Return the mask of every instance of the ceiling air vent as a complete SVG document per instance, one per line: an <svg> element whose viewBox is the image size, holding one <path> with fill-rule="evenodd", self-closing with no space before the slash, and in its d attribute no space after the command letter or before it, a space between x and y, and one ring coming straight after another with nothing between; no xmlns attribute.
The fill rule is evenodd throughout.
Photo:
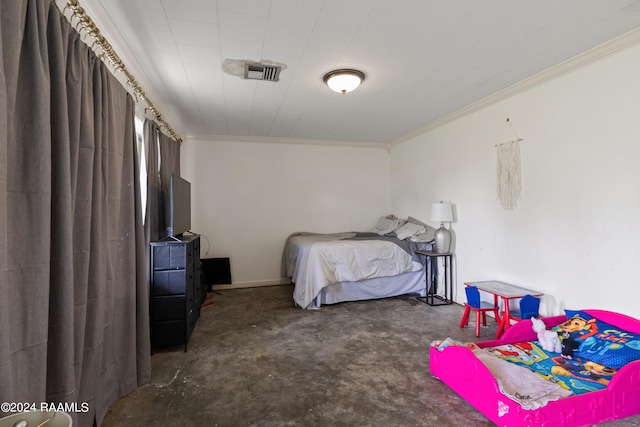
<svg viewBox="0 0 640 427"><path fill-rule="evenodd" d="M245 63L244 71L244 75L245 79L272 81L277 82L279 79L279 75L282 68L281 66L277 66L267 65L256 63Z"/></svg>

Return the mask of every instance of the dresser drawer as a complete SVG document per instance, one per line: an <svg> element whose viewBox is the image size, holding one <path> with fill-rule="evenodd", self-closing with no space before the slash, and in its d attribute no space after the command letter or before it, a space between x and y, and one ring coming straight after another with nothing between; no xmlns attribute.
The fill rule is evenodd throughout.
<svg viewBox="0 0 640 427"><path fill-rule="evenodd" d="M168 244L154 244L152 256L153 256L153 270L179 269L184 268L188 265L192 258L188 256L188 252L193 252L184 249L187 244L166 243Z"/></svg>
<svg viewBox="0 0 640 427"><path fill-rule="evenodd" d="M169 296L153 297L153 311L154 321L163 321L185 319L189 310L187 307L187 298L185 294L180 296Z"/></svg>
<svg viewBox="0 0 640 427"><path fill-rule="evenodd" d="M155 296L182 294L186 293L187 275L187 270L162 270L160 271L154 271L153 276L152 295ZM193 275L191 268L188 275Z"/></svg>
<svg viewBox="0 0 640 427"><path fill-rule="evenodd" d="M182 320L161 322L155 322L152 326L152 340L154 345L163 347L164 346L171 346L183 344L186 342L187 334L187 324L184 318Z"/></svg>

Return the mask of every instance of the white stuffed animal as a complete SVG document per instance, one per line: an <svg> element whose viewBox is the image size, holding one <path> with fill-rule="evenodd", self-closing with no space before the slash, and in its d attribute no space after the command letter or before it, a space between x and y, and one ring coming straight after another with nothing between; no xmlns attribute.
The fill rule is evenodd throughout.
<svg viewBox="0 0 640 427"><path fill-rule="evenodd" d="M544 350L552 352L561 353L562 351L562 347L561 342L557 333L546 329L546 325L542 320L535 318L531 318L533 330L537 333L538 340Z"/></svg>

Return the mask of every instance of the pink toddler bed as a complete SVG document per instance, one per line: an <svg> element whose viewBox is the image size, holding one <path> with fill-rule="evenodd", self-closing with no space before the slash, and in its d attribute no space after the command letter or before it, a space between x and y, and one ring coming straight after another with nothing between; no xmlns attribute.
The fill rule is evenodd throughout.
<svg viewBox="0 0 640 427"><path fill-rule="evenodd" d="M501 339L476 343L477 349L456 345L430 349L430 373L443 382L498 426L540 426L544 427L571 426L585 426L640 414L640 321L618 313L600 310L585 310L577 312L567 311L567 316L556 316L543 319L548 329L554 329L565 334L564 339L575 342L573 358L567 359L558 354L541 354L530 320L519 322L506 331ZM506 394L503 381L498 381L488 366L485 354L505 352L506 357L488 357L492 359L517 359L521 363L542 362L559 365L548 369L549 376L539 372L535 374L525 368L526 373L537 377L551 377L550 372L559 373L551 382L541 381L558 387L560 394L541 404L525 405L512 395ZM562 361L584 364L584 368L572 372ZM599 368L592 371L586 367L592 365ZM523 375L511 375L522 381ZM503 351L512 347L515 352Z"/></svg>

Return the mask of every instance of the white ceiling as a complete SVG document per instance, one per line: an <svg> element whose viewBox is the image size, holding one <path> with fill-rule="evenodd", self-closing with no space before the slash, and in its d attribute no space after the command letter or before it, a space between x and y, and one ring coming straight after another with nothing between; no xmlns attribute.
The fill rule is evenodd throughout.
<svg viewBox="0 0 640 427"><path fill-rule="evenodd" d="M180 137L283 138L389 144L448 115L619 36L640 27L640 0L245 0L80 0L131 72ZM265 61L286 64L278 82L248 80L223 72L224 60ZM366 73L366 79L357 91L344 95L330 91L321 79L326 72L339 68L356 68Z"/></svg>

